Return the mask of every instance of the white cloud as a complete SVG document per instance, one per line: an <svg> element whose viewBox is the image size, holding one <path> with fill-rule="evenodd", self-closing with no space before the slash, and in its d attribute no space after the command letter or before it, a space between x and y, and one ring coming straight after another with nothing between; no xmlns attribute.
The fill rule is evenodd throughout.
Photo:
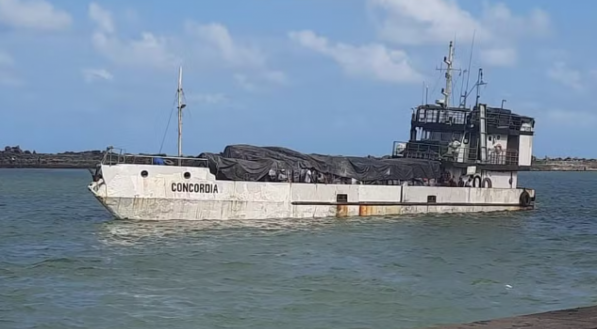
<svg viewBox="0 0 597 329"><path fill-rule="evenodd" d="M548 15L543 10L535 9L527 16L514 16L505 4L501 3L493 5L485 1L482 15L477 19L473 14L461 8L455 0L369 0L368 4L374 9L381 10L380 17L377 17L380 36L386 40L402 44L443 44L454 38L470 40L474 34L477 41L482 42L493 42L505 38L509 40L527 36L535 36L544 35L549 32L550 22Z"/></svg>
<svg viewBox="0 0 597 329"><path fill-rule="evenodd" d="M461 8L455 0L367 0L377 26L378 34L383 40L402 45L427 45L446 44L450 40L471 40L474 34L476 43L481 46L488 57L482 60L487 64L501 66L510 66L516 63L516 46L522 39L538 37L549 35L551 28L550 18L547 13L539 9L534 9L526 15L514 15L504 3L491 4L484 1L482 13L478 16Z"/></svg>
<svg viewBox="0 0 597 329"><path fill-rule="evenodd" d="M583 90L582 77L581 72L575 69L570 68L566 63L561 61L556 62L547 70L546 75L553 80L558 82L571 88L577 90Z"/></svg>
<svg viewBox="0 0 597 329"><path fill-rule="evenodd" d="M152 67L159 69L173 69L184 62L192 67L204 65L210 67L222 66L227 69L233 70L235 74L254 81L253 83L261 85L265 84L276 85L286 84L288 80L284 72L269 68L267 57L259 47L241 42L233 37L227 28L223 24L214 23L203 25L190 21L185 23L185 34L175 37L160 36L149 32L143 32L140 38L125 40L117 35L117 28L111 12L101 7L96 3L90 3L88 11L89 18L97 25L92 37L92 42L95 49L114 63L124 66Z"/></svg>
<svg viewBox="0 0 597 329"><path fill-rule="evenodd" d="M98 69L86 68L88 69L83 69L82 72L84 79L87 83L90 83L97 80L104 80L109 81L113 80L113 76L110 72L105 69Z"/></svg>
<svg viewBox="0 0 597 329"><path fill-rule="evenodd" d="M408 55L404 51L398 50L392 50L381 44L370 44L359 46L355 46L342 43L331 44L326 38L316 35L313 31L289 32L289 38L302 46L317 52L332 59L339 64L346 74L353 76L367 78L396 83L418 83L423 80L423 76L411 66Z"/></svg>
<svg viewBox="0 0 597 329"><path fill-rule="evenodd" d="M112 15L109 11L105 10L95 3L91 3L89 6L89 15L90 19L96 23L99 30L108 33L115 33L115 27L113 21Z"/></svg>
<svg viewBox="0 0 597 329"><path fill-rule="evenodd" d="M177 66L181 62L180 58L169 51L169 42L167 38L158 36L148 32L142 33L140 39L128 40L122 40L117 36L108 34L101 32L96 32L92 37L92 42L96 50L115 63L122 65L134 67L136 66L143 67L147 66L160 69L171 69Z"/></svg>
<svg viewBox="0 0 597 329"><path fill-rule="evenodd" d="M486 64L494 66L499 66L508 67L516 65L518 55L516 49L512 48L489 48L481 50L481 61Z"/></svg>
<svg viewBox="0 0 597 329"><path fill-rule="evenodd" d="M460 38L470 39L475 30L478 39L486 39L490 36L490 32L474 18L471 14L460 8L456 2L451 0L369 0L368 2L371 8L378 10L381 17L377 17L379 33L383 39L397 43L413 45L445 43L456 35Z"/></svg>
<svg viewBox="0 0 597 329"><path fill-rule="evenodd" d="M199 38L204 42L209 45L211 50L213 50L215 55L221 57L225 62L233 67L240 67L263 68L266 64L266 59L261 50L253 46L239 44L231 35L226 27L220 24L214 23L203 25L198 24L194 22L187 22L186 27L187 31Z"/></svg>
<svg viewBox="0 0 597 329"><path fill-rule="evenodd" d="M152 67L162 69L172 69L181 63L181 59L170 51L170 40L165 37L157 36L149 32L142 32L140 39L126 40L121 40L116 33L116 28L112 18L112 14L95 3L91 3L89 7L89 17L96 23L97 27L96 31L92 34L92 43L96 50L115 63L122 65L129 66Z"/></svg>
<svg viewBox="0 0 597 329"><path fill-rule="evenodd" d="M491 35L490 42L495 42L496 40L507 41L514 41L525 38L540 37L547 36L551 31L551 24L549 16L545 11L535 8L526 16L515 16L504 3L497 3L494 6L485 1L483 14L479 24L487 25L490 30Z"/></svg>
<svg viewBox="0 0 597 329"><path fill-rule="evenodd" d="M213 105L217 105L229 103L229 100L227 96L221 93L216 93L214 94L193 94L186 96L186 99L191 102L196 102L208 104Z"/></svg>
<svg viewBox="0 0 597 329"><path fill-rule="evenodd" d="M30 29L52 31L63 30L71 26L72 22L72 18L67 12L57 9L50 3L44 0L0 0L0 23L15 28Z"/></svg>
<svg viewBox="0 0 597 329"><path fill-rule="evenodd" d="M216 23L212 23L203 25L189 21L185 26L187 31L191 36L200 40L200 45L196 51L210 58L206 59L210 62L222 64L227 68L237 71L242 71L235 73L235 79L241 86L247 90L253 91L260 89L255 84L266 84L282 85L287 83L288 79L285 73L281 71L269 68L268 59L265 53L258 46L243 43L235 39L224 25Z"/></svg>
<svg viewBox="0 0 597 329"><path fill-rule="evenodd" d="M234 77L235 81L244 89L248 91L252 91L253 92L259 90L259 88L252 82L250 78L243 74L235 74Z"/></svg>
<svg viewBox="0 0 597 329"><path fill-rule="evenodd" d="M263 91L267 89L267 85L284 85L288 83L288 79L284 73L279 71L270 71L266 72L262 72L258 74L246 75L248 74L238 73L234 74L233 78L240 87L247 91L254 92L258 92Z"/></svg>
<svg viewBox="0 0 597 329"><path fill-rule="evenodd" d="M273 70L269 70L262 73L261 76L262 79L269 82L280 85L286 84L288 81L288 79L285 73L281 71Z"/></svg>

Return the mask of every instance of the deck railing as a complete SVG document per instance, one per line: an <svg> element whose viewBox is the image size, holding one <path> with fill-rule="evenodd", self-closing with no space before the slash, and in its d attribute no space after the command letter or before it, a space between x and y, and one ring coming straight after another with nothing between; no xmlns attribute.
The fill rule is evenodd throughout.
<svg viewBox="0 0 597 329"><path fill-rule="evenodd" d="M104 155L102 162L103 165L131 164L148 165L186 166L187 167L208 167L207 159L202 158L184 157L161 155L137 154L126 153L122 150L119 149L109 148Z"/></svg>
<svg viewBox="0 0 597 329"><path fill-rule="evenodd" d="M481 161L480 153L477 148L471 148L461 145L456 148L452 148L448 145L429 142L407 142L395 141L392 154L395 157L413 158L435 160L441 160L451 162L473 164L477 164L481 163L497 165L518 165L518 151L511 149L501 149L490 147L487 148L487 157L485 162Z"/></svg>
<svg viewBox="0 0 597 329"><path fill-rule="evenodd" d="M480 112L477 108L472 111L453 108L443 108L435 106L426 106L424 107L419 107L413 115L412 121L421 124L467 125L472 124L479 125ZM523 117L504 109L498 108L492 108L488 107L486 113L486 126L490 127L520 131L528 131L533 129L525 127L525 123L532 125L533 119L527 117Z"/></svg>
<svg viewBox="0 0 597 329"><path fill-rule="evenodd" d="M517 131L527 131L532 130L522 125L526 123L530 124L532 123L532 119L520 116L500 109L492 108L488 108L486 115L486 121L487 127L491 127L514 130ZM473 124L478 125L480 121L480 111L473 111L471 117L471 121Z"/></svg>
<svg viewBox="0 0 597 329"><path fill-rule="evenodd" d="M414 118L415 121L422 124L435 123L449 124L458 125L462 125L466 123L466 118L468 113L464 111L439 108L432 107L434 108L421 108L417 109L416 114Z"/></svg>

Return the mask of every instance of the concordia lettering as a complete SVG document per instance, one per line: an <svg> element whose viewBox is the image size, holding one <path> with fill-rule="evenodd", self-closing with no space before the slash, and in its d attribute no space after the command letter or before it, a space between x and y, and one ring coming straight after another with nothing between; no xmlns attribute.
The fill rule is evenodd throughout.
<svg viewBox="0 0 597 329"><path fill-rule="evenodd" d="M180 192L201 193L219 193L217 184L201 183L172 183L171 188L172 192Z"/></svg>

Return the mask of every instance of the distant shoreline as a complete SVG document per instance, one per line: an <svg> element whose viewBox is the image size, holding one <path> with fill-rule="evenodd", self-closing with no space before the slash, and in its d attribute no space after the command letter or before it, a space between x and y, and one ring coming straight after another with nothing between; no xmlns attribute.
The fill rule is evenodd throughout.
<svg viewBox="0 0 597 329"><path fill-rule="evenodd" d="M531 167L531 171L597 171L597 159L579 159L569 158L561 159L563 158L551 159L538 159L534 161Z"/></svg>
<svg viewBox="0 0 597 329"><path fill-rule="evenodd" d="M77 152L47 153L37 153L34 151L22 150L18 147L5 147L3 151L0 149L0 168L5 169L82 169L95 168L101 161L103 157L104 151L97 150ZM554 159L545 158L547 159L538 159L534 161L531 167L531 171L597 171L597 159L558 158Z"/></svg>
<svg viewBox="0 0 597 329"><path fill-rule="evenodd" d="M93 169L93 167L79 166L73 165L75 166L66 166L68 165L62 166L20 166L16 165L14 166L4 165L0 165L0 169L54 169L58 170L63 169L61 170L68 169L76 169L78 170Z"/></svg>
<svg viewBox="0 0 597 329"><path fill-rule="evenodd" d="M0 169L75 169L80 170L91 169L95 168L99 161L92 164L85 165L81 164L66 164L30 165L14 164L10 165L6 164L0 164ZM597 171L597 168L588 168L583 166L562 168L558 167L554 167L547 165L542 165L540 166L532 166L530 171L539 172L586 172Z"/></svg>
<svg viewBox="0 0 597 329"><path fill-rule="evenodd" d="M35 151L23 150L19 147L12 147L6 146L4 150L0 150L0 168L7 169L7 168L22 169L28 168L33 169L80 169L95 168L98 163L103 159L103 151L97 150L78 152L66 152L53 154L51 153L36 153Z"/></svg>

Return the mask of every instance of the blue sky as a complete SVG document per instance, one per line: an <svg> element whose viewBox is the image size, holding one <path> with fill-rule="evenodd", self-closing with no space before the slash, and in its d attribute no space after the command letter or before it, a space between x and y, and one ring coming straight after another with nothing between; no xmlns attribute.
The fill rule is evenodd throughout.
<svg viewBox="0 0 597 329"><path fill-rule="evenodd" d="M184 88L188 106L185 110L183 153L220 152L226 145L240 143L284 146L307 152L361 155L382 155L390 152L394 140L407 140L409 132L410 109L421 102L424 82L429 86L430 100L440 98L439 66L451 39L456 39L456 67L467 68L473 30L476 36L472 65L471 84L479 67L483 67L486 83L481 100L496 106L506 99L506 107L537 119L534 155L597 157L597 148L586 143L596 137L597 114L591 101L597 82L597 64L592 57L597 47L590 32L596 28L592 14L597 10L595 1L575 1L572 7L563 1L541 0L484 1L474 0L307 0L261 1L257 0L163 1L0 0L0 145L16 145L41 152L102 149L111 144L131 152L158 152L165 134L164 151L176 153L176 119L173 112L179 64L184 66ZM456 80L456 97L460 92L460 80Z"/></svg>

